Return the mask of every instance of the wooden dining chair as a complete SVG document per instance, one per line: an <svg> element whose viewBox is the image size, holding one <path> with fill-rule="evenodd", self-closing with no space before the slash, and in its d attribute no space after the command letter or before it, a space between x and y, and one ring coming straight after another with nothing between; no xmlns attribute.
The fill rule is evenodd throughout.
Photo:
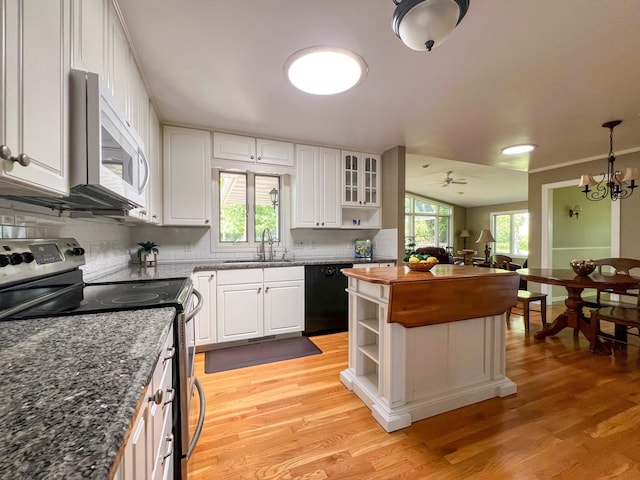
<svg viewBox="0 0 640 480"><path fill-rule="evenodd" d="M632 308L636 306L638 302L638 290L627 290L604 289L596 291L596 298L584 297L585 306L596 308L607 306L628 307ZM598 274L618 274L631 275L632 269L640 269L640 259L621 258L605 258L595 260ZM615 294L630 297L630 302L616 301L602 296L603 293L608 295ZM640 276L640 271L635 275Z"/></svg>
<svg viewBox="0 0 640 480"><path fill-rule="evenodd" d="M598 336L603 337L626 345L630 329L637 329L640 336L640 299L638 290L626 290L606 289L597 291L595 309L591 311L590 323L594 333L590 347L591 351L595 350ZM631 275L633 269L640 269L640 260L625 258L607 258L596 260L597 269L599 273L607 273ZM600 330L602 320L614 323L614 336ZM615 294L623 296L632 301L615 301L603 298L601 293Z"/></svg>
<svg viewBox="0 0 640 480"><path fill-rule="evenodd" d="M511 270L511 266L513 259L506 255L495 254L490 257L490 261L491 265L495 268L499 268L507 270Z"/></svg>

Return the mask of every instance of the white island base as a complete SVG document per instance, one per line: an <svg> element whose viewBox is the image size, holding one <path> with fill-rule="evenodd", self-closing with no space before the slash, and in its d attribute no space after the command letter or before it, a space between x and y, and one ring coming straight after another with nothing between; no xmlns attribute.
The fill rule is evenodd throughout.
<svg viewBox="0 0 640 480"><path fill-rule="evenodd" d="M505 314L406 328L398 323L387 323L388 304L390 287L386 285L377 285L349 278L349 367L340 374L341 382L365 403L381 426L389 432L409 426L412 422L494 397L502 397L516 393L517 387L505 374Z"/></svg>
<svg viewBox="0 0 640 480"><path fill-rule="evenodd" d="M356 394L371 410L374 417L386 431L390 432L409 426L412 422L497 396L501 397L516 393L517 387L504 373L504 315L495 316L407 329L397 324L385 324L400 357L381 364L382 369L357 374L357 361L340 374L341 382Z"/></svg>

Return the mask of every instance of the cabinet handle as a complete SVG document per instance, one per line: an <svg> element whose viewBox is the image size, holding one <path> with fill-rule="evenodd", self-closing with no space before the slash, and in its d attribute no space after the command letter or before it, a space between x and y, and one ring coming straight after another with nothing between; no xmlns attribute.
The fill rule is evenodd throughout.
<svg viewBox="0 0 640 480"><path fill-rule="evenodd" d="M266 287L265 289L265 293L267 293L269 291L269 287Z"/></svg>
<svg viewBox="0 0 640 480"><path fill-rule="evenodd" d="M316 226L320 226L320 223L318 222L317 221Z"/></svg>
<svg viewBox="0 0 640 480"><path fill-rule="evenodd" d="M262 287L258 287L257 292L258 294L261 293Z"/></svg>
<svg viewBox="0 0 640 480"><path fill-rule="evenodd" d="M164 464L164 459L170 458L173 454L173 450L174 444L173 442L174 438L173 434L169 434L165 437L165 441L169 442L170 448L167 452L163 457L163 462Z"/></svg>
<svg viewBox="0 0 640 480"><path fill-rule="evenodd" d="M163 395L164 393L162 389L158 389L154 394L148 397L148 401L153 402L157 405L161 405L163 402Z"/></svg>
<svg viewBox="0 0 640 480"><path fill-rule="evenodd" d="M16 156L12 156L10 148L6 145L0 145L0 158L11 161L11 162L18 163L23 166L29 166L31 159L27 154L21 153Z"/></svg>
<svg viewBox="0 0 640 480"><path fill-rule="evenodd" d="M324 226L324 222L322 222L321 225Z"/></svg>
<svg viewBox="0 0 640 480"><path fill-rule="evenodd" d="M144 216L145 215L147 215L147 211L146 210L142 210L141 209L140 214Z"/></svg>
<svg viewBox="0 0 640 480"><path fill-rule="evenodd" d="M209 279L211 279L215 278L215 274L210 274Z"/></svg>
<svg viewBox="0 0 640 480"><path fill-rule="evenodd" d="M210 220L209 219L205 219L204 223L207 224L209 224Z"/></svg>
<svg viewBox="0 0 640 480"><path fill-rule="evenodd" d="M153 220L154 219L158 218L158 216L156 215L152 215Z"/></svg>
<svg viewBox="0 0 640 480"><path fill-rule="evenodd" d="M164 362L173 358L175 354L175 347L168 347L167 350L167 357L166 355L163 361Z"/></svg>
<svg viewBox="0 0 640 480"><path fill-rule="evenodd" d="M250 159L254 160L252 159L255 159L255 156L253 155L251 155L250 158Z"/></svg>
<svg viewBox="0 0 640 480"><path fill-rule="evenodd" d="M172 403L175 397L175 390L171 388L167 389L167 398L164 402L164 405L167 405Z"/></svg>

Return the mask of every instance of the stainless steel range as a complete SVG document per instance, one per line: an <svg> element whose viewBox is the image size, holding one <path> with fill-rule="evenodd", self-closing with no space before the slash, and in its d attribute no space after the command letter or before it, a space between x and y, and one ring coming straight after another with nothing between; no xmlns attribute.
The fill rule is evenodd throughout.
<svg viewBox="0 0 640 480"><path fill-rule="evenodd" d="M175 477L185 479L187 461L200 435L204 419L205 401L201 386L194 373L195 345L195 322L193 318L202 307L202 297L193 287L190 278L176 278L100 283L84 283L81 267L85 262L84 250L74 238L57 239L0 239L0 321L128 310L173 306L177 312L174 331L177 350L174 360L174 384L179 402L174 411L174 431L178 440L174 461L176 466ZM189 423L189 412L197 407L199 411L197 424ZM195 388L198 392L199 405L191 405ZM198 300L194 306L193 297Z"/></svg>

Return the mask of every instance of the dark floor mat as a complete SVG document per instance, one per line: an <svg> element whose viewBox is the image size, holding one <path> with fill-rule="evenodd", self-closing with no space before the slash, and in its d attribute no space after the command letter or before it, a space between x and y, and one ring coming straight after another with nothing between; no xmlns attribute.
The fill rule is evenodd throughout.
<svg viewBox="0 0 640 480"><path fill-rule="evenodd" d="M205 352L205 373L213 373L284 360L319 354L323 352L305 336L290 338L209 351Z"/></svg>

